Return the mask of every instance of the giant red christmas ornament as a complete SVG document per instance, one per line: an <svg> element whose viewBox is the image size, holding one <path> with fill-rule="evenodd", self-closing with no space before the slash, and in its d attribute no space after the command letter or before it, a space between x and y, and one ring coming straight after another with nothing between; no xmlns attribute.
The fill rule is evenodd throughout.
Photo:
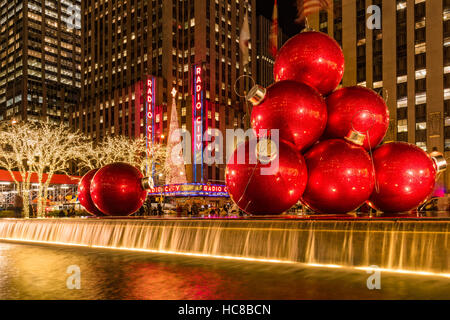
<svg viewBox="0 0 450 320"><path fill-rule="evenodd" d="M307 179L307 171L303 156L295 150L295 148L288 143L280 141L278 146L273 142L271 147L267 148L268 145L267 140L264 139L256 144L255 140L248 141L239 145L231 157L226 168L226 180L227 190L233 200L243 211L255 215L261 215L280 214L287 210L297 203L303 193Z"/></svg>
<svg viewBox="0 0 450 320"><path fill-rule="evenodd" d="M98 169L91 170L83 176L78 185L78 199L81 205L85 208L87 212L97 216L103 216L103 214L94 204L91 198L90 189L91 181Z"/></svg>
<svg viewBox="0 0 450 320"><path fill-rule="evenodd" d="M389 112L384 100L377 93L370 89L358 86L340 88L327 97L328 120L324 135L324 138L349 138L361 145L367 150L375 148L383 139L387 131L389 124Z"/></svg>
<svg viewBox="0 0 450 320"><path fill-rule="evenodd" d="M248 98L250 102L254 105L251 116L251 124L257 135L261 137L265 135L265 130L279 129L279 138L293 143L298 150L302 150L311 145L321 136L325 128L327 119L326 104L320 94L314 89L304 84L288 80L278 82L265 89L259 86L255 86L249 93Z"/></svg>
<svg viewBox="0 0 450 320"><path fill-rule="evenodd" d="M147 191L143 189L141 182L143 177L140 171L131 165L124 163L113 163L102 168L96 173L92 180L90 190L92 199L97 208L105 214L115 216L124 216L129 215L137 211L143 204L147 195Z"/></svg>
<svg viewBox="0 0 450 320"><path fill-rule="evenodd" d="M344 56L342 50L336 41L324 33L312 31L313 32L302 32L288 40L279 51L274 64L274 77L276 81L287 80L293 80L307 84L318 90L322 94L328 94L334 90L339 84L344 74Z"/></svg>
<svg viewBox="0 0 450 320"><path fill-rule="evenodd" d="M340 139L334 139L321 142L315 145L305 154L305 158L308 170L308 182L302 198L302 202L315 211L319 213L330 213L335 214L346 213L356 209L366 201L370 196L374 187L374 175L371 160L368 154L363 148Z"/></svg>
<svg viewBox="0 0 450 320"><path fill-rule="evenodd" d="M412 210L424 203L434 190L436 173L445 169L446 165L445 160L439 162L437 157L431 157L420 148L412 144L401 142L392 142L385 144L373 151L373 158L376 175L376 186L369 200L369 204L378 210L385 212L403 212Z"/></svg>

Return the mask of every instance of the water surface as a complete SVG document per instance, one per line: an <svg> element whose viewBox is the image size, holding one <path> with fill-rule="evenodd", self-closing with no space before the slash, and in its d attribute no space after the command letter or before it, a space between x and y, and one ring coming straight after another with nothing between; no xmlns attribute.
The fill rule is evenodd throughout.
<svg viewBox="0 0 450 320"><path fill-rule="evenodd" d="M363 271L308 267L301 265L293 265L179 256L133 252L48 245L24 244L5 242L0 242L0 299L450 299L450 279L430 276L416 276L387 273L381 273L381 290L368 290L366 284L367 279L370 275ZM81 270L81 290L69 290L66 285L67 269L71 265L78 265Z"/></svg>

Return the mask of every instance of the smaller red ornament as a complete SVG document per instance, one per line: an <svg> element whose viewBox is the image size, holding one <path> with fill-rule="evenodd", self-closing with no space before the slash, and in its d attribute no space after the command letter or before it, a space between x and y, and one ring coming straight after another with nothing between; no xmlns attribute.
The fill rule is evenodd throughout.
<svg viewBox="0 0 450 320"><path fill-rule="evenodd" d="M339 89L332 93L326 100L327 104L328 116L327 126L324 133L324 139L339 138L345 138L352 142L363 146L366 150L373 149L381 143L387 131L389 124L389 112L386 104L382 97L372 90L361 86L354 86Z"/></svg>
<svg viewBox="0 0 450 320"><path fill-rule="evenodd" d="M143 204L146 198L147 192L142 186L143 175L138 169L128 164L119 162L108 165L100 169L95 175L92 180L90 189L92 200L98 209L107 215L116 216L127 216L137 211Z"/></svg>
<svg viewBox="0 0 450 320"><path fill-rule="evenodd" d="M437 171L438 172L446 169L446 161L441 157L431 157L424 151L415 145L403 142L390 142L382 145L373 152L373 158L376 175L376 185L368 203L374 208L381 211L389 213L406 212L414 209L423 204L432 193L434 189Z"/></svg>
<svg viewBox="0 0 450 320"><path fill-rule="evenodd" d="M277 82L266 89L256 85L249 93L248 98L254 106L252 110L251 119L252 126L257 136L264 137L269 130L279 129L279 135L280 139L293 143L299 152L310 146L319 139L325 129L327 118L327 114L325 101L316 90L304 84L289 80Z"/></svg>
<svg viewBox="0 0 450 320"><path fill-rule="evenodd" d="M311 147L305 155L305 158L308 170L308 182L302 198L302 202L316 212L321 213L338 214L347 213L356 209L364 203L370 196L374 187L374 174L371 160L368 154L363 148L340 139L332 139L323 141Z"/></svg>
<svg viewBox="0 0 450 320"><path fill-rule="evenodd" d="M325 95L331 93L339 84L342 79L344 72L344 55L338 43L326 34L319 32L312 31L300 33L288 40L279 51L274 64L274 77L276 81L287 80L292 80L304 83L318 90L320 93Z"/></svg>
<svg viewBox="0 0 450 320"><path fill-rule="evenodd" d="M85 209L88 212L93 215L100 216L104 215L95 205L91 198L90 189L91 181L98 169L91 170L83 176L78 185L78 199L80 203Z"/></svg>
<svg viewBox="0 0 450 320"><path fill-rule="evenodd" d="M232 200L245 212L255 215L273 215L283 213L298 202L305 188L307 179L307 171L303 156L289 143L280 141L277 147L274 141L271 145L264 138L257 143L255 139L239 145L228 162L226 169L226 180L227 190Z"/></svg>

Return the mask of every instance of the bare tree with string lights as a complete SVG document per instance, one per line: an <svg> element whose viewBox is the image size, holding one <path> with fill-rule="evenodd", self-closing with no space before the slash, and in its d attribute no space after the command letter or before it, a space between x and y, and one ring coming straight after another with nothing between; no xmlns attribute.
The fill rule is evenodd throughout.
<svg viewBox="0 0 450 320"><path fill-rule="evenodd" d="M32 176L35 176L38 184L37 195L37 217L45 217L45 206L48 196L48 189L52 179L55 174L65 174L69 175L70 166L72 162L85 152L85 145L79 141L83 141L83 137L81 133L73 131L63 124L56 125L46 122L37 123L27 122L22 123L6 123L1 126L0 131L0 150L3 154L0 158L0 166L6 169L10 173L11 177L16 184L18 192L23 198L24 213L25 217L29 217L29 207L31 183ZM18 172L21 179L16 176L14 171Z"/></svg>
<svg viewBox="0 0 450 320"><path fill-rule="evenodd" d="M155 173L165 176L169 169L166 163L166 147L161 144L152 144L147 146L145 138L139 138L133 139L119 135L117 136L110 136L97 143L93 142L86 148L85 155L79 158L78 164L81 174L89 170L102 167L109 164L117 162L124 162L134 166L142 172L150 177Z"/></svg>

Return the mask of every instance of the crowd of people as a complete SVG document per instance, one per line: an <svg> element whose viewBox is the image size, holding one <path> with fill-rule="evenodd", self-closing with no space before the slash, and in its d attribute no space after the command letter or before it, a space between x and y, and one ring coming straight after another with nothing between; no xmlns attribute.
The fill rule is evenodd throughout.
<svg viewBox="0 0 450 320"><path fill-rule="evenodd" d="M154 216L175 215L179 217L183 216L194 217L216 217L243 216L245 213L234 204L226 203L222 206L212 206L188 201L183 204L179 203L175 205L169 205L159 202L155 203L148 199L135 215L136 216Z"/></svg>

